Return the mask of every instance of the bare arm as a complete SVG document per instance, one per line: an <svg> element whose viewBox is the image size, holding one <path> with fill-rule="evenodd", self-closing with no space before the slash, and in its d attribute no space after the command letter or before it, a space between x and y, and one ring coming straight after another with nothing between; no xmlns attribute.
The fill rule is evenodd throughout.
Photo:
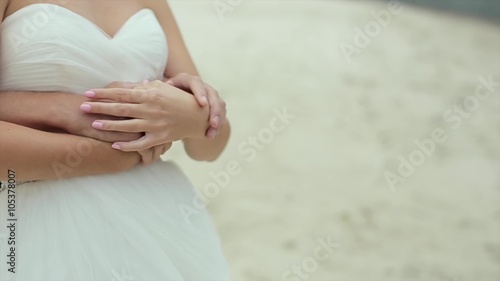
<svg viewBox="0 0 500 281"><path fill-rule="evenodd" d="M197 76L199 75L192 59L184 43L182 36L172 13L166 1L148 0L144 0L145 6L153 10L160 23L162 26L168 40L169 53L168 56L168 63L165 72L165 77L172 77L180 73L186 73ZM229 121L227 124L223 124L222 128L219 133L214 139L210 140L203 137L204 132L201 132L202 137L198 138L185 138L183 141L186 152L192 159L203 161L213 161L221 154L228 141L230 133ZM206 120L200 120L200 122L206 122Z"/></svg>
<svg viewBox="0 0 500 281"><path fill-rule="evenodd" d="M0 120L39 130L66 130L73 117L68 113L73 110L77 114L79 113L78 106L78 99L85 100L84 97L78 97L72 94L55 92L22 92L0 92ZM77 103L71 109L71 98Z"/></svg>
<svg viewBox="0 0 500 281"><path fill-rule="evenodd" d="M130 153L113 150L108 143L89 138L65 134L60 134L41 131L7 122L0 121L0 180L7 180L7 169L16 171L16 180L47 180L117 172L129 169L140 162L140 156L137 152Z"/></svg>
<svg viewBox="0 0 500 281"><path fill-rule="evenodd" d="M75 135L89 137L99 140L108 142L132 140L140 138L140 134L136 134L117 132L104 132L96 130L90 125L97 119L113 119L113 116L105 116L93 114L85 114L81 112L80 105L87 100L84 96L75 94L58 92L0 92L0 120L44 131L53 131L66 132Z"/></svg>

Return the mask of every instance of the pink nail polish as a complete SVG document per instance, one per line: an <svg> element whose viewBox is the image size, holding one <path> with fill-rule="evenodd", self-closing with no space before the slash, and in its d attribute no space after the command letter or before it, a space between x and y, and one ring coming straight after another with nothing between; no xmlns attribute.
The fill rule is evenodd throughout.
<svg viewBox="0 0 500 281"><path fill-rule="evenodd" d="M92 127L98 129L99 129L103 127L103 123L99 121L95 121L92 123Z"/></svg>
<svg viewBox="0 0 500 281"><path fill-rule="evenodd" d="M216 127L219 125L219 119L221 119L217 116L216 115L213 119L213 122L212 122L215 128Z"/></svg>
<svg viewBox="0 0 500 281"><path fill-rule="evenodd" d="M89 104L85 104L85 103L81 105L80 108L82 111L89 111L91 110L91 106Z"/></svg>
<svg viewBox="0 0 500 281"><path fill-rule="evenodd" d="M95 97L96 93L93 91L87 91L83 94L87 97Z"/></svg>
<svg viewBox="0 0 500 281"><path fill-rule="evenodd" d="M115 149L120 150L121 149L120 145L116 144L113 144L111 147Z"/></svg>

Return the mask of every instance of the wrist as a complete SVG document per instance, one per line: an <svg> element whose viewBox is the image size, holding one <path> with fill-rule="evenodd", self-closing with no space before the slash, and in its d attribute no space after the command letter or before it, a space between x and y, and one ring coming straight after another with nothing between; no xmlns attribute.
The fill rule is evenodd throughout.
<svg viewBox="0 0 500 281"><path fill-rule="evenodd" d="M105 173L111 173L122 172L130 169L135 166L141 162L141 155L137 152L126 152L114 149L111 147L111 143L98 140L90 138L85 138L90 142L92 147L96 150L95 155L99 155L93 159L99 162L103 163L107 170L106 169Z"/></svg>

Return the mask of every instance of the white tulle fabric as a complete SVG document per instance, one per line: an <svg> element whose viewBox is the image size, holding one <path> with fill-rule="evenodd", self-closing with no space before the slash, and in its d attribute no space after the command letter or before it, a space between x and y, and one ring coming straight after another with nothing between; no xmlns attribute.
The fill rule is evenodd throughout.
<svg viewBox="0 0 500 281"><path fill-rule="evenodd" d="M190 182L173 162L160 162L148 167L137 167L124 173L84 177L66 180L26 183L16 187L16 274L8 273L6 261L7 249L7 191L0 192L0 280L104 280L108 281L153 280L229 280L228 269L214 228L207 213L203 211L186 219L180 211L180 206L191 206L196 193ZM67 9L51 4L32 4L7 17L1 26L0 91L61 91L79 94L91 88L104 86L113 81L137 81L160 78L167 61L166 38L153 12L147 9L140 10L129 19L114 37L109 36L91 21Z"/></svg>

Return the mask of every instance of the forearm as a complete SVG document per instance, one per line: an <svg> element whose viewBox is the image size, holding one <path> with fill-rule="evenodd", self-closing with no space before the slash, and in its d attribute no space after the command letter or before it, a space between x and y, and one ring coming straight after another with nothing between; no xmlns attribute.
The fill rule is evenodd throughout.
<svg viewBox="0 0 500 281"><path fill-rule="evenodd" d="M131 168L140 162L140 155L135 152L123 152L112 149L108 143L103 142L88 138L66 134L60 134L45 132L6 122L0 121L0 180L7 180L7 169L16 171L16 179L20 181L31 180L44 180L66 178L119 172Z"/></svg>
<svg viewBox="0 0 500 281"><path fill-rule="evenodd" d="M66 108L63 103L64 99L73 94L54 92L0 92L0 120L3 121L16 124L23 126L41 130L58 129L62 129L62 123L65 119L60 113L64 111Z"/></svg>

